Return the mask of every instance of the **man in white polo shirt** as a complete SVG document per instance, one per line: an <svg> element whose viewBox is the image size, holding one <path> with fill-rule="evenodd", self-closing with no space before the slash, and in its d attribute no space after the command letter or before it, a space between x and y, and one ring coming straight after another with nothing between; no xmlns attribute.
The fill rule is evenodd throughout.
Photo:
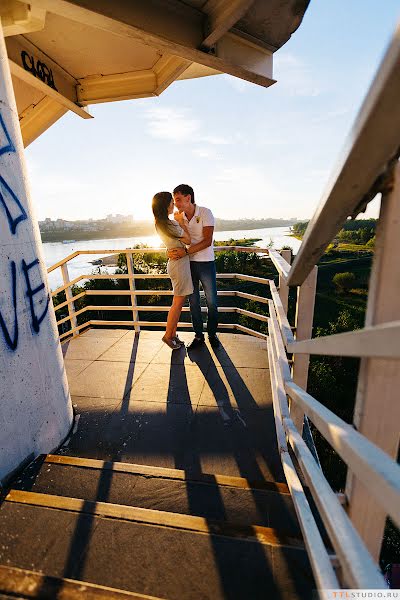
<svg viewBox="0 0 400 600"><path fill-rule="evenodd" d="M176 260L183 257L185 253L189 254L194 291L189 298L193 327L195 332L195 336L188 349L193 349L204 344L203 324L200 300L199 283L201 282L205 295L208 309L207 328L210 344L214 349L221 345L216 334L218 323L216 272L213 244L214 217L210 209L198 206L195 203L193 187L182 183L174 189L173 193L175 205L179 212L184 212L191 238L191 245L186 248L175 248L168 251L169 259Z"/></svg>

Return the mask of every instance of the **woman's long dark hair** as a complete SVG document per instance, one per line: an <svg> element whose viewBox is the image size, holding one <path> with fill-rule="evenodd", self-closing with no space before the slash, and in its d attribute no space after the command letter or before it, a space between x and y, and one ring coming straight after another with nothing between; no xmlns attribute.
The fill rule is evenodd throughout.
<svg viewBox="0 0 400 600"><path fill-rule="evenodd" d="M173 199L172 194L169 192L164 191L155 194L152 200L152 209L155 220L156 228L162 232L170 237L179 237L174 234L172 225L170 220L168 216L168 208L172 199Z"/></svg>

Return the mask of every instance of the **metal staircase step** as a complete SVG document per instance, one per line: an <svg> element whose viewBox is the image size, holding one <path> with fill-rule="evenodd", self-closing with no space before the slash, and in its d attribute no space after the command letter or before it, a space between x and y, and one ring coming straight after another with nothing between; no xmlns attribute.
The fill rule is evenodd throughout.
<svg viewBox="0 0 400 600"><path fill-rule="evenodd" d="M246 478L239 477L204 473L196 474L189 474L183 470L159 467L155 466L122 462L110 462L87 458L83 458L72 456L47 454L49 455L42 455L45 463L69 465L90 468L112 469L115 472L122 472L154 477L159 477L164 479L187 480L205 483L217 484L220 486L236 487L242 489L254 489L275 491L290 494L288 486L284 483L272 481L258 480L250 480Z"/></svg>
<svg viewBox="0 0 400 600"><path fill-rule="evenodd" d="M35 599L48 600L82 600L83 597L86 600L163 600L152 596L139 594L98 585L92 583L77 581L71 579L47 576L30 570L0 565L0 599L16 598L27 600Z"/></svg>
<svg viewBox="0 0 400 600"><path fill-rule="evenodd" d="M62 510L95 516L128 521L191 531L199 533L219 535L240 538L244 540L256 541L262 544L275 545L283 545L304 548L301 538L288 536L286 533L270 527L264 527L256 525L246 526L226 521L213 521L202 517L163 511L97 501L93 502L76 498L18 490L13 489L6 495L5 502L36 506L45 508Z"/></svg>
<svg viewBox="0 0 400 600"><path fill-rule="evenodd" d="M288 600L311 597L315 587L307 555L301 540L288 537L268 527L246 527L228 523L218 523L200 517L97 502L12 490L0 506L0 564L18 568L39 571L47 576L81 581L171 600L208 599L213 600L250 598L256 600L267 597Z"/></svg>
<svg viewBox="0 0 400 600"><path fill-rule="evenodd" d="M283 484L278 484L278 491L274 482L262 482L256 487L251 487L247 479L203 474L198 477L187 476L183 471L123 463L106 463L102 461L63 456L46 456L31 464L14 484L13 488L40 493L78 498L93 502L104 502L197 516L213 520L228 521L243 525L258 525L275 528L294 536L300 536L300 530L290 494L285 493L287 487Z"/></svg>

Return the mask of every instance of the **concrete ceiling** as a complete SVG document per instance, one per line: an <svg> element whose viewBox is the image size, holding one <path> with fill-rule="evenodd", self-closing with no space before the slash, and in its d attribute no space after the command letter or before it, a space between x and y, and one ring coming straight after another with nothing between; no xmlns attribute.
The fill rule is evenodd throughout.
<svg viewBox="0 0 400 600"><path fill-rule="evenodd" d="M222 73L227 73L265 87L273 85L273 53L285 43L301 22L310 0L112 0L1 0L0 11L12 75L22 133L25 145L30 143L70 109L83 118L91 118L86 106L96 103L157 96L176 80Z"/></svg>

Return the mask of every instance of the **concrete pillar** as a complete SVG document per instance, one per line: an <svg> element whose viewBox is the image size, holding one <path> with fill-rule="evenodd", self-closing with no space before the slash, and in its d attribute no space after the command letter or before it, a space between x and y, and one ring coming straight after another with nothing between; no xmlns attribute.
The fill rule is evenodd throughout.
<svg viewBox="0 0 400 600"><path fill-rule="evenodd" d="M4 479L26 459L55 449L67 434L72 424L73 413L55 319L50 297L38 223L33 210L28 187L22 140L3 33L0 19L0 480Z"/></svg>

